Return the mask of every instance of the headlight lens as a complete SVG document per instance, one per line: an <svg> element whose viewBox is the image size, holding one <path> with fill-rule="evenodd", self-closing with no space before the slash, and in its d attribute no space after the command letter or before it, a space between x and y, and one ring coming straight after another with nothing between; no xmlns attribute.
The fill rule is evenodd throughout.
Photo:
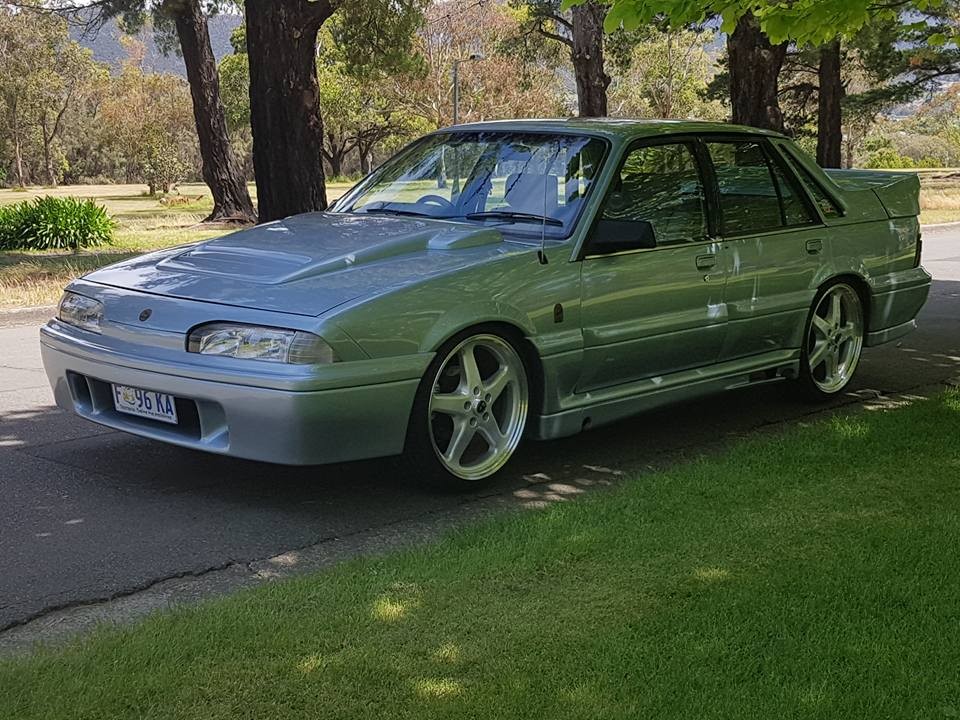
<svg viewBox="0 0 960 720"><path fill-rule="evenodd" d="M332 348L321 337L302 331L228 323L212 323L195 328L189 333L187 351L196 353L291 364L327 364L336 362L337 358Z"/></svg>
<svg viewBox="0 0 960 720"><path fill-rule="evenodd" d="M59 304L58 318L63 322L90 332L101 333L101 322L103 315L103 306L101 302L72 292L65 292Z"/></svg>

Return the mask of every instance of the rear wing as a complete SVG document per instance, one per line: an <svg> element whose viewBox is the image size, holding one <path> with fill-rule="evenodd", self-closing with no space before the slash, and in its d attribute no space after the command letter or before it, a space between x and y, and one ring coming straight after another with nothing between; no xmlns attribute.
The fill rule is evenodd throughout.
<svg viewBox="0 0 960 720"><path fill-rule="evenodd" d="M837 170L831 169L825 171L826 175L845 192L855 192L870 191L877 197L890 218L904 218L915 217L920 214L919 194L920 190L919 176L914 173L865 170Z"/></svg>

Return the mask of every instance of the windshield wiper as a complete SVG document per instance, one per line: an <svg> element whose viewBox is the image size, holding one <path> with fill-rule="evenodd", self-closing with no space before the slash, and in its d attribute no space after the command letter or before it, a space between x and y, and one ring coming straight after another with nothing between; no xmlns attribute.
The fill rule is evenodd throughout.
<svg viewBox="0 0 960 720"><path fill-rule="evenodd" d="M469 213L464 217L469 220L497 219L512 222L523 222L540 224L544 224L552 226L563 227L564 223L559 219L547 216L530 213L495 210L491 211Z"/></svg>
<svg viewBox="0 0 960 720"><path fill-rule="evenodd" d="M405 210L389 208L372 208L359 211L365 214L388 214L400 216L423 217L438 219L437 217L427 213L420 212L409 210Z"/></svg>

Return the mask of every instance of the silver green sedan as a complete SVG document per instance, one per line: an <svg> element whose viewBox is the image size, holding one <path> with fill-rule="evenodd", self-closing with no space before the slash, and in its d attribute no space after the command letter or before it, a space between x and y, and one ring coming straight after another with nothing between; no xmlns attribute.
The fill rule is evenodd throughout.
<svg viewBox="0 0 960 720"><path fill-rule="evenodd" d="M776 134L722 124L585 120L489 122L438 131L411 144L326 211L299 215L194 245L164 250L100 269L69 285L57 314L41 331L43 359L59 405L100 424L189 448L283 464L314 464L404 454L413 472L462 484L485 480L503 468L524 438L558 438L621 419L669 402L761 382L793 380L814 397L834 397L851 382L863 349L909 333L928 294L931 277L921 268L916 176L854 171L823 172L789 140Z"/></svg>

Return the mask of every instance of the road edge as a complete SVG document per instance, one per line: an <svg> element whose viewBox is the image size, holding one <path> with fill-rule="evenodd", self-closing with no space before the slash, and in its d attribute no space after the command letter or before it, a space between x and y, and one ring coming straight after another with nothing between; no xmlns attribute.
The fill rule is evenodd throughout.
<svg viewBox="0 0 960 720"><path fill-rule="evenodd" d="M0 659L27 656L42 646L58 647L77 639L100 626L128 627L159 611L195 605L269 582L323 570L360 556L373 557L431 542L455 529L497 513L541 509L553 503L536 501L540 495L570 495L571 499L588 489L593 491L616 486L632 477L662 470L689 457L690 446L680 447L658 459L657 464L632 471L585 467L595 474L586 488L559 488L546 477L524 476L525 486L513 486L484 495L465 496L463 502L451 508L402 518L387 525L363 529L344 536L326 536L271 557L229 563L160 579L116 595L52 608L0 631ZM888 395L873 389L847 395L842 401L774 421L762 421L746 432L735 433L739 437L776 433L802 422L814 421L836 414L897 407L928 398L960 384L960 377L905 389ZM699 455L726 451L730 437L725 435L710 443L695 445Z"/></svg>

